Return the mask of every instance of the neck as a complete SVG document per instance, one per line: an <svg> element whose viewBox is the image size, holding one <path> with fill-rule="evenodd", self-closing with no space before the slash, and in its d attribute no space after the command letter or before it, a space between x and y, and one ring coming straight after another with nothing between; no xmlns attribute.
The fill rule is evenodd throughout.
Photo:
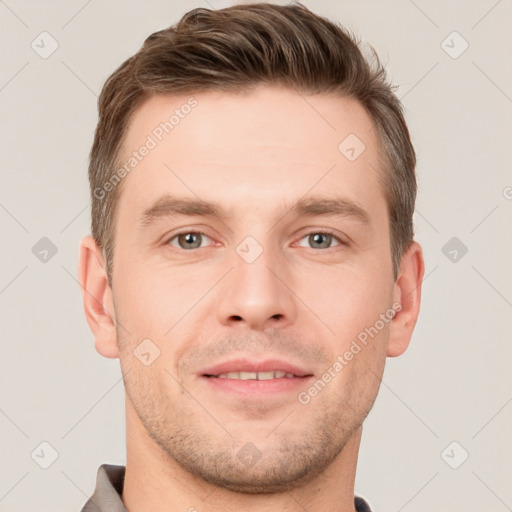
<svg viewBox="0 0 512 512"><path fill-rule="evenodd" d="M127 459L122 500L128 512L199 512L205 510L213 512L226 512L243 510L246 512L279 510L283 512L316 512L328 510L343 512L354 512L354 482L362 428L357 429L336 459L317 477L305 485L284 493L266 494L249 494L239 493L213 485L189 473L166 455L147 433L127 398L126 403L126 425Z"/></svg>

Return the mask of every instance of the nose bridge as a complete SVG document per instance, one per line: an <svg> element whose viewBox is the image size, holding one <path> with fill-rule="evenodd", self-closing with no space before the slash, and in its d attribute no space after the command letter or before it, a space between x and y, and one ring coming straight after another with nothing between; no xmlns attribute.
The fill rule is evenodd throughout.
<svg viewBox="0 0 512 512"><path fill-rule="evenodd" d="M236 246L233 254L232 265L233 269L224 284L219 305L219 320L223 323L244 322L254 329L263 329L269 326L284 325L292 322L295 314L295 306L292 293L284 283L287 279L283 256L273 238L273 231L267 233L260 229L256 235L248 235Z"/></svg>

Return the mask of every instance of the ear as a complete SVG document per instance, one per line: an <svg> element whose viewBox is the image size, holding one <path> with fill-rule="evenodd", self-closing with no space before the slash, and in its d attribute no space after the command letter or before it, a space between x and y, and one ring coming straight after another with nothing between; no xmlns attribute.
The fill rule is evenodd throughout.
<svg viewBox="0 0 512 512"><path fill-rule="evenodd" d="M86 319L89 326L95 337L95 347L98 353L109 358L119 358L115 325L115 314L111 288L108 283L103 255L100 249L92 236L88 235L81 240L79 251L79 267L78 271Z"/></svg>
<svg viewBox="0 0 512 512"><path fill-rule="evenodd" d="M394 285L394 303L401 303L401 309L397 311L391 323L390 334L387 350L387 357L395 357L401 355L408 348L419 313L421 296L421 288L424 275L424 261L421 247L417 242L413 242L404 254L401 262L399 275Z"/></svg>

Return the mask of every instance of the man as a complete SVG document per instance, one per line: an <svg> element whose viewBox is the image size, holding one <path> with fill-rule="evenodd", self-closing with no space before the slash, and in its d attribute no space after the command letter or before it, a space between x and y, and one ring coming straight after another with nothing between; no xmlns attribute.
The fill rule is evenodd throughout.
<svg viewBox="0 0 512 512"><path fill-rule="evenodd" d="M79 271L86 316L101 356L119 358L126 391L127 467L104 463L98 470L96 491L82 511L332 511L371 510L367 501L354 495L354 482L363 422L376 399L386 358L401 355L408 346L418 316L424 267L421 247L413 239L412 219L416 192L415 155L400 106L377 59L369 64L348 32L300 5L251 4L217 10L193 9L177 25L150 35L139 52L120 66L105 84L99 102L99 120L90 157L89 173L92 198L92 234L81 241Z"/></svg>

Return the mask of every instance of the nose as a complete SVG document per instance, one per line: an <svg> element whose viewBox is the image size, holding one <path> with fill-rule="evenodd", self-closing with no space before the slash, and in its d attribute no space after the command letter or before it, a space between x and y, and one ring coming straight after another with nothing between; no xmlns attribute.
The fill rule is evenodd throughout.
<svg viewBox="0 0 512 512"><path fill-rule="evenodd" d="M293 279L284 259L279 257L269 246L265 247L260 246L253 238L247 242L239 245L234 253L232 261L233 268L222 282L219 292L218 312L219 320L223 325L234 327L244 324L246 328L263 331L269 328L283 328L293 323L295 319L297 307L293 291ZM261 251L254 261L252 258Z"/></svg>

